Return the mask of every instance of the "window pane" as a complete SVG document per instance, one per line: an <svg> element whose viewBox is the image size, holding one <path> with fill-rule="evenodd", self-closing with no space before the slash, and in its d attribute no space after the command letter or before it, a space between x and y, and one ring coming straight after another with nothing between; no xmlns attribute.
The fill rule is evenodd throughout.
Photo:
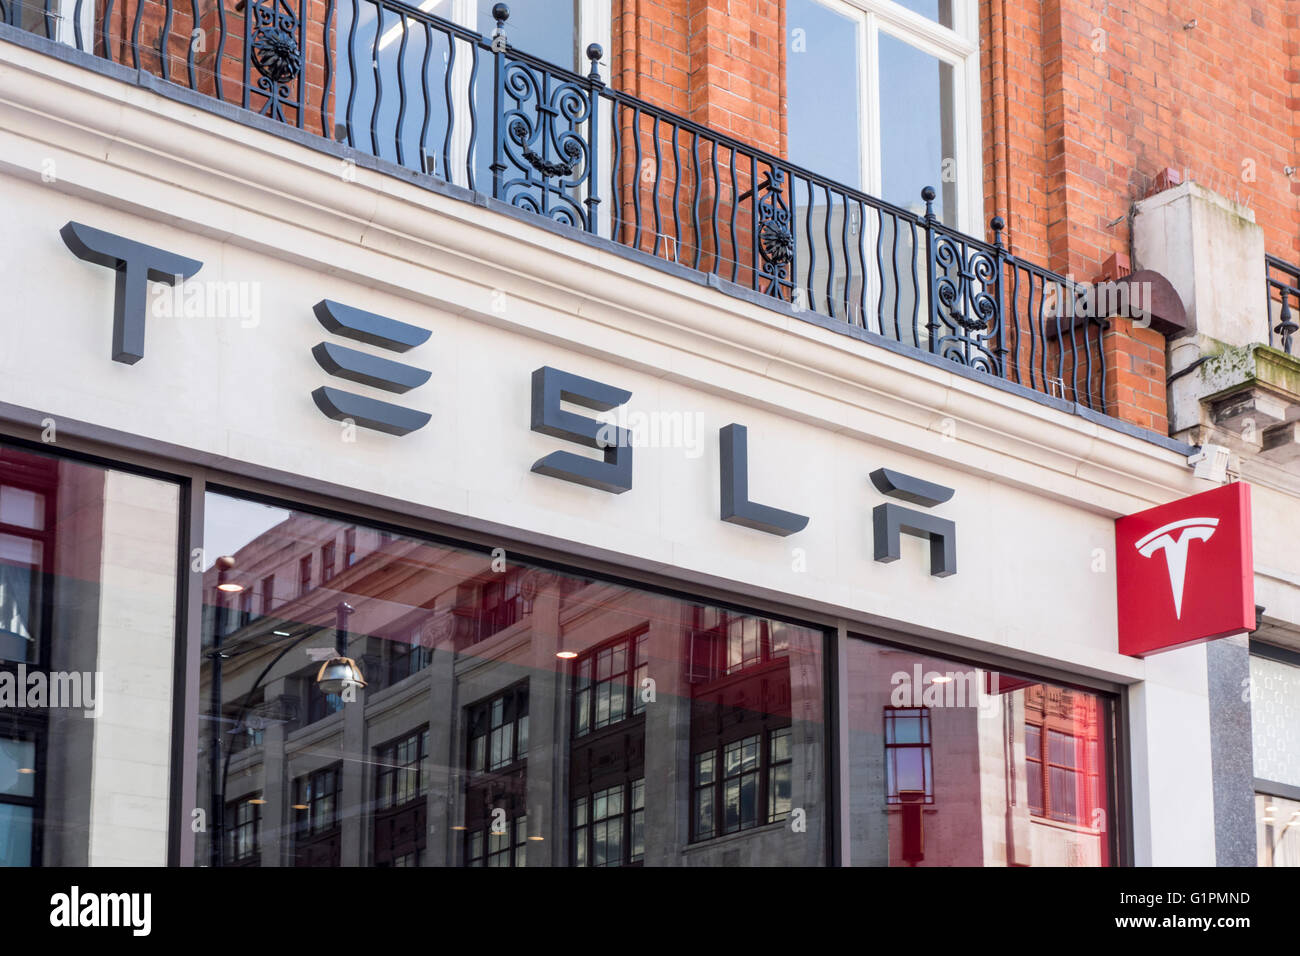
<svg viewBox="0 0 1300 956"><path fill-rule="evenodd" d="M879 57L882 199L922 213L921 190L928 185L936 188L935 213L947 225L955 225L957 193L955 177L962 173L955 168L954 72L952 66L882 31L879 36Z"/></svg>
<svg viewBox="0 0 1300 956"><path fill-rule="evenodd" d="M510 4L510 16L506 26L507 35L512 44L519 46L529 53L566 68L573 69L575 65L576 7L574 0L517 0ZM489 37L496 26L491 11L497 0L477 0L478 18L476 30Z"/></svg>
<svg viewBox="0 0 1300 956"><path fill-rule="evenodd" d="M33 797L36 778L35 769L35 743L31 740L22 740L0 737L0 794L21 797Z"/></svg>
<svg viewBox="0 0 1300 956"><path fill-rule="evenodd" d="M0 867L21 867L30 866L32 862L31 854L33 839L33 808L0 803Z"/></svg>
<svg viewBox="0 0 1300 956"><path fill-rule="evenodd" d="M1300 667L1252 655L1250 659L1251 677L1251 705L1254 770L1255 777L1300 787Z"/></svg>
<svg viewBox="0 0 1300 956"><path fill-rule="evenodd" d="M837 13L815 0L787 0L787 110L789 157L794 164L853 188L861 188L861 131L860 127L858 21Z"/></svg>
<svg viewBox="0 0 1300 956"><path fill-rule="evenodd" d="M944 26L953 27L952 10L952 0L893 0L901 6L937 22Z"/></svg>

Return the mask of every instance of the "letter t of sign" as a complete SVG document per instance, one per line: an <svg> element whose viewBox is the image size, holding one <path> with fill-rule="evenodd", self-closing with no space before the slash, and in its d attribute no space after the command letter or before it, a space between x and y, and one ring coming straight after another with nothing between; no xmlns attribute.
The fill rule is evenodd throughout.
<svg viewBox="0 0 1300 956"><path fill-rule="evenodd" d="M202 262L78 223L69 221L59 232L65 243L77 258L117 271L112 351L112 360L126 364L134 364L143 358L144 350L147 280L174 285L177 278L188 279L201 270Z"/></svg>

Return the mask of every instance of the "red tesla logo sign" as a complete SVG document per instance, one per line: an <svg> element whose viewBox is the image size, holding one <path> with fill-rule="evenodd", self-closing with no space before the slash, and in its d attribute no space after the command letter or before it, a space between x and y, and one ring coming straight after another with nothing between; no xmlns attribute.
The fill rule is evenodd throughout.
<svg viewBox="0 0 1300 956"><path fill-rule="evenodd" d="M1116 520L1116 555L1119 652L1140 657L1158 651L1187 646L1255 628L1255 616L1249 484L1238 482Z"/></svg>

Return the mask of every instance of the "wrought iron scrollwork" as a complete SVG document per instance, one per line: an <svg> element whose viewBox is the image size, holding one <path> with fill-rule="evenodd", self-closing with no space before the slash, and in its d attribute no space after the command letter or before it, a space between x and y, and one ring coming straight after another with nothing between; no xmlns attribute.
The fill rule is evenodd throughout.
<svg viewBox="0 0 1300 956"><path fill-rule="evenodd" d="M784 170L774 168L766 173L764 179L758 186L759 194L757 210L758 229L757 244L760 260L760 292L782 298L793 286L792 273L796 250L791 214L785 191L786 174Z"/></svg>
<svg viewBox="0 0 1300 956"><path fill-rule="evenodd" d="M302 9L294 7L288 0L249 0L246 8L247 22L244 77L245 93L245 106L273 119L285 121L285 107L298 110L301 125L302 76ZM256 108L249 102L250 94L260 95L264 101Z"/></svg>
<svg viewBox="0 0 1300 956"><path fill-rule="evenodd" d="M589 91L583 84L520 60L506 62L502 83L504 135L502 145L503 165L499 198L511 204L583 229L587 226L582 190L592 153L584 129L590 117Z"/></svg>
<svg viewBox="0 0 1300 956"><path fill-rule="evenodd" d="M1278 336L1283 345L1284 351L1288 354L1292 354L1292 342L1294 334L1300 329L1300 325L1296 322L1289 304L1289 295L1284 291L1282 297L1278 324L1273 330Z"/></svg>
<svg viewBox="0 0 1300 956"><path fill-rule="evenodd" d="M1001 319L998 293L1002 267L996 252L963 237L934 229L932 234L933 290L934 297L931 350L949 360L993 374L1001 374L1001 362L996 347L998 328Z"/></svg>

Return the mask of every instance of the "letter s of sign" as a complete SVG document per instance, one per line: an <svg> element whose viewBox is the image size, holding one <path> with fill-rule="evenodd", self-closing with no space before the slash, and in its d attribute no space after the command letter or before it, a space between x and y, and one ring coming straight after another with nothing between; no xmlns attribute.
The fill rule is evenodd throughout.
<svg viewBox="0 0 1300 956"><path fill-rule="evenodd" d="M202 262L78 223L69 221L59 232L67 246L78 258L117 271L112 348L112 360L126 364L134 364L143 358L144 350L147 280L174 285L178 278L187 280L202 268Z"/></svg>
<svg viewBox="0 0 1300 956"><path fill-rule="evenodd" d="M531 430L603 451L603 461L563 451L554 452L536 461L530 469L536 473L572 482L614 494L626 492L632 488L632 447L626 430L561 409L561 402L567 402L602 412L626 403L632 394L628 391L549 367L534 370L532 377L532 407Z"/></svg>

